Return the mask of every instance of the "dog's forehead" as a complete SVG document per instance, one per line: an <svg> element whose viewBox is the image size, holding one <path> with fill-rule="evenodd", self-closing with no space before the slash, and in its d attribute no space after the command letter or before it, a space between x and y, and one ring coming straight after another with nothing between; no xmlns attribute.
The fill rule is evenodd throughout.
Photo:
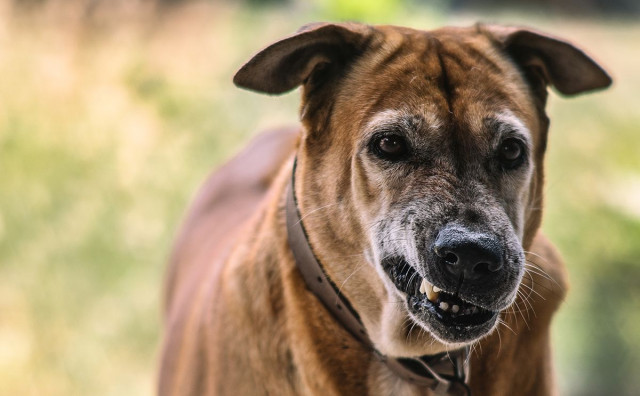
<svg viewBox="0 0 640 396"><path fill-rule="evenodd" d="M536 117L535 108L525 82L514 65L486 35L476 28L447 28L434 31L419 31L411 29L384 26L376 28L380 33L369 52L354 66L344 86L343 95L348 92L348 102L359 107L347 110L351 115L360 114L360 130L375 120L388 119L389 109L397 109L406 114L423 118L427 127L453 127L477 134L486 131L485 124L487 119L500 118L518 119L530 129L535 130Z"/></svg>

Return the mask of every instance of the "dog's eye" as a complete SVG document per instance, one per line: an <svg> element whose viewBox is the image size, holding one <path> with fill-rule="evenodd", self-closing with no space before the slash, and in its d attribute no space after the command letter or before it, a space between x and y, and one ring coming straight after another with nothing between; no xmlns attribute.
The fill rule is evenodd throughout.
<svg viewBox="0 0 640 396"><path fill-rule="evenodd" d="M519 140L515 138L508 138L502 142L499 148L498 156L501 163L503 167L507 169L511 169L515 168L521 164L524 160L525 154L525 149L523 143Z"/></svg>
<svg viewBox="0 0 640 396"><path fill-rule="evenodd" d="M381 158L389 160L399 160L405 157L408 152L408 146L406 140L401 136L393 134L388 135L384 135L373 139L372 144L372 148L375 154Z"/></svg>

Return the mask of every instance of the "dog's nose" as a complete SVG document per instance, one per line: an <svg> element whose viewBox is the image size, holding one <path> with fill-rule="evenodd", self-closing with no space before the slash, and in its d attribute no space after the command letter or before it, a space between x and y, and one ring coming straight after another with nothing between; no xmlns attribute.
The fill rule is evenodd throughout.
<svg viewBox="0 0 640 396"><path fill-rule="evenodd" d="M490 234L473 232L460 227L448 227L440 232L434 244L434 250L445 273L452 277L452 282L469 281L480 281L498 273L503 267L502 250L502 244L497 237Z"/></svg>

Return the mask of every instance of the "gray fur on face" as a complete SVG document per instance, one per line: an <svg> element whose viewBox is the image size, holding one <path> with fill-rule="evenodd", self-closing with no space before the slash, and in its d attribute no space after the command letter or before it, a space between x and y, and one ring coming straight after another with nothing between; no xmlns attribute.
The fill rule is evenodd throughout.
<svg viewBox="0 0 640 396"><path fill-rule="evenodd" d="M420 117L410 116L408 112L386 111L373 118L366 129L392 128L405 136L412 146L412 160L405 163L387 164L368 157L368 168L376 168L376 176L387 180L392 188L379 198L383 205L374 221L371 238L374 258L378 264L390 257L401 257L423 278L446 292L459 295L463 300L488 310L497 312L506 309L514 300L525 269L522 242L526 196L532 173L530 133L521 121L507 110L482 120L484 135L475 151L455 150L457 142L450 136L437 132L442 123L422 121ZM445 228L450 232L471 239L493 238L500 245L504 269L484 284L455 283L444 272L434 251L434 244L440 233ZM502 141L513 136L523 142L528 153L525 161L518 169L506 171L495 165L495 155ZM441 323L419 323L440 339L450 342L467 341L447 334ZM475 338L489 333L495 324L494 322L479 335L468 335ZM384 282L392 291L404 296L391 282ZM422 132L417 128L428 129L429 133Z"/></svg>

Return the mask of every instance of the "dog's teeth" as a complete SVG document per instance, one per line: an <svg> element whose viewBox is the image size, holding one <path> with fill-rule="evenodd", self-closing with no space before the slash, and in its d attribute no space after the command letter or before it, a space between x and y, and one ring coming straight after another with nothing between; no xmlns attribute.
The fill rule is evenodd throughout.
<svg viewBox="0 0 640 396"><path fill-rule="evenodd" d="M425 279L423 279L420 285L419 291L421 294L425 294L426 292L426 283L427 283Z"/></svg>
<svg viewBox="0 0 640 396"><path fill-rule="evenodd" d="M425 285L425 293L427 297L427 299L431 301L432 302L436 302L439 296L439 293L434 291L434 286L427 282Z"/></svg>
<svg viewBox="0 0 640 396"><path fill-rule="evenodd" d="M445 302L441 302L439 305L439 308L444 311L447 311L449 307L449 304Z"/></svg>
<svg viewBox="0 0 640 396"><path fill-rule="evenodd" d="M433 290L436 294L437 293L441 292L441 289L435 286L433 286Z"/></svg>
<svg viewBox="0 0 640 396"><path fill-rule="evenodd" d="M459 306L458 305L454 305L451 307L451 311L454 313L458 313L459 310Z"/></svg>

